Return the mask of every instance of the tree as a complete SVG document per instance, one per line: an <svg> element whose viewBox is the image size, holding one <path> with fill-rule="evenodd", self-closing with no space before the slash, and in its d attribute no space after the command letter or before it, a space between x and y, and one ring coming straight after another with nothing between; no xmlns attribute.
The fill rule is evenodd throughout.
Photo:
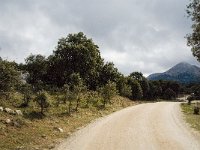
<svg viewBox="0 0 200 150"><path fill-rule="evenodd" d="M132 97L131 95L132 99L136 100L137 99L142 99L143 95L143 92L141 86L138 81L134 79L131 77L129 77L128 82L131 87L132 93Z"/></svg>
<svg viewBox="0 0 200 150"><path fill-rule="evenodd" d="M103 99L103 107L105 107L107 103L111 103L111 99L117 94L116 83L109 81L108 82L105 86L104 86L99 89L99 92Z"/></svg>
<svg viewBox="0 0 200 150"><path fill-rule="evenodd" d="M130 98L132 94L131 86L128 84L128 78L123 76L121 76L117 82L117 88L119 92L120 95L122 96L129 97Z"/></svg>
<svg viewBox="0 0 200 150"><path fill-rule="evenodd" d="M28 79L28 83L35 85L36 85L40 82L44 83L46 79L47 69L47 61L45 57L41 55L32 55L32 54L25 59L26 65L25 63L26 72L27 70L29 74Z"/></svg>
<svg viewBox="0 0 200 150"><path fill-rule="evenodd" d="M32 89L30 84L22 84L19 88L20 91L23 95L23 104L22 102L21 107L27 107L28 106L31 99Z"/></svg>
<svg viewBox="0 0 200 150"><path fill-rule="evenodd" d="M159 81L149 81L149 90L147 95L147 99L155 99L159 98L162 94L162 88Z"/></svg>
<svg viewBox="0 0 200 150"><path fill-rule="evenodd" d="M91 89L95 89L98 84L99 74L102 68L103 64L103 60L100 55L99 47L91 40L93 39L89 39L81 32L80 32L76 34L70 34L65 38L61 38L58 42L58 44L54 53L49 59L50 60L49 65L50 67L48 73L50 78L57 82L58 86L63 86L67 81L72 73L79 73L81 78L82 78L90 90Z"/></svg>
<svg viewBox="0 0 200 150"><path fill-rule="evenodd" d="M68 110L69 116L71 114L72 106L72 101L76 98L74 94L70 91L70 86L67 84L66 83L63 87L64 98L64 102L65 104L67 100L69 102L68 106Z"/></svg>
<svg viewBox="0 0 200 150"><path fill-rule="evenodd" d="M70 80L69 84L70 86L70 90L72 93L71 97L75 98L73 99L76 100L76 106L75 110L78 111L79 105L81 98L82 91L83 93L86 89L86 87L84 85L83 81L78 73L74 73L70 75Z"/></svg>
<svg viewBox="0 0 200 150"><path fill-rule="evenodd" d="M144 78L142 73L140 72L133 72L128 76L131 77L135 80L140 81L144 80L142 79Z"/></svg>
<svg viewBox="0 0 200 150"><path fill-rule="evenodd" d="M1 58L0 63L0 92L9 92L13 90L19 83L20 85L21 80L20 79L20 72L17 70L17 66L15 62L10 62L6 60L2 60Z"/></svg>
<svg viewBox="0 0 200 150"><path fill-rule="evenodd" d="M164 91L164 96L163 94L164 98L164 99L169 100L175 99L176 97L176 93L171 89L169 88Z"/></svg>
<svg viewBox="0 0 200 150"><path fill-rule="evenodd" d="M139 99L144 98L148 98L148 95L146 94L148 94L150 89L149 88L149 83L147 79L145 78L141 72L134 72L130 74L129 77L133 79L134 80L135 80L139 83L142 90L142 97Z"/></svg>
<svg viewBox="0 0 200 150"><path fill-rule="evenodd" d="M40 112L43 116L44 114L45 109L46 109L51 105L49 105L47 93L43 91L40 92L39 91L35 99L35 100L40 107Z"/></svg>
<svg viewBox="0 0 200 150"><path fill-rule="evenodd" d="M187 7L187 13L188 15L191 19L193 23L192 28L192 33L187 35L187 45L190 46L191 46L193 54L197 59L199 62L200 60L200 0L192 0L188 6Z"/></svg>
<svg viewBox="0 0 200 150"><path fill-rule="evenodd" d="M108 83L109 81L116 82L117 82L120 77L121 74L119 73L117 68L113 66L115 65L111 62L107 62L103 67L100 74L100 84L104 85Z"/></svg>
<svg viewBox="0 0 200 150"><path fill-rule="evenodd" d="M144 77L143 78L140 82L139 82L141 86L143 93L143 98L144 98L148 99L148 95L150 88L148 80Z"/></svg>

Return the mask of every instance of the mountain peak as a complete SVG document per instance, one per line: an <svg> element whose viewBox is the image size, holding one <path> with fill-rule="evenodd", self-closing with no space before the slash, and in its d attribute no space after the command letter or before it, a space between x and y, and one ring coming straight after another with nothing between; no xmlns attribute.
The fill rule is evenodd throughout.
<svg viewBox="0 0 200 150"><path fill-rule="evenodd" d="M186 62L181 62L171 68L165 72L163 73L153 74L148 77L149 80L168 80L177 81L183 83L187 83L200 82L200 68L194 65L192 65Z"/></svg>

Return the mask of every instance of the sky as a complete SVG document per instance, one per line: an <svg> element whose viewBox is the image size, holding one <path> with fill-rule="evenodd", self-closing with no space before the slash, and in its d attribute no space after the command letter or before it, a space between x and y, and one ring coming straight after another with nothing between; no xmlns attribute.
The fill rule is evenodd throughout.
<svg viewBox="0 0 200 150"><path fill-rule="evenodd" d="M191 33L191 29L192 21L187 17L186 10L186 5L189 4L189 0L0 0L0 56L4 59L13 60L19 63L24 61L25 58L31 54L40 54L48 56L52 53L56 46L59 39L66 36L70 33L84 32L88 38L92 38L99 47L101 54L105 61L113 62L120 72L127 75L135 71L141 72L146 76L153 73L163 72L178 63L183 61L199 66L199 64L193 56L185 38L186 34Z"/></svg>

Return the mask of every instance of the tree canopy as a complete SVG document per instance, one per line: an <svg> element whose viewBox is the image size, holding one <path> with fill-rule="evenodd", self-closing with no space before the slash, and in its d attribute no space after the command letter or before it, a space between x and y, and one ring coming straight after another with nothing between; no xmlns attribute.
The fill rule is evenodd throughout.
<svg viewBox="0 0 200 150"><path fill-rule="evenodd" d="M66 81L69 76L73 73L79 73L81 78L83 79L86 84L90 89L94 89L97 85L98 80L101 69L103 65L103 60L100 55L99 47L91 40L93 39L89 39L81 32L80 32L76 34L70 34L65 38L61 38L58 42L58 44L55 51L53 55L49 57L50 62L49 63L50 66L49 70L50 78L54 78L52 79L59 83L58 84L62 86Z"/></svg>
<svg viewBox="0 0 200 150"><path fill-rule="evenodd" d="M192 0L188 6L187 7L187 13L188 15L191 19L193 23L192 26L192 33L187 35L187 42L188 46L191 46L193 54L197 59L199 62L200 60L200 0Z"/></svg>

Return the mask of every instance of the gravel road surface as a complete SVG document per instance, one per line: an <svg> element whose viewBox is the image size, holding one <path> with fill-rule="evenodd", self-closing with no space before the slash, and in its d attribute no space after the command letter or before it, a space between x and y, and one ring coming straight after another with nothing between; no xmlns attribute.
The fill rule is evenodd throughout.
<svg viewBox="0 0 200 150"><path fill-rule="evenodd" d="M142 104L130 107L114 113L108 116L99 119L80 130L75 133L69 138L56 147L56 150L200 150L200 138L199 133L196 132L187 125L183 119L182 114L180 108L180 103L172 102L159 102L155 103L150 103Z"/></svg>

